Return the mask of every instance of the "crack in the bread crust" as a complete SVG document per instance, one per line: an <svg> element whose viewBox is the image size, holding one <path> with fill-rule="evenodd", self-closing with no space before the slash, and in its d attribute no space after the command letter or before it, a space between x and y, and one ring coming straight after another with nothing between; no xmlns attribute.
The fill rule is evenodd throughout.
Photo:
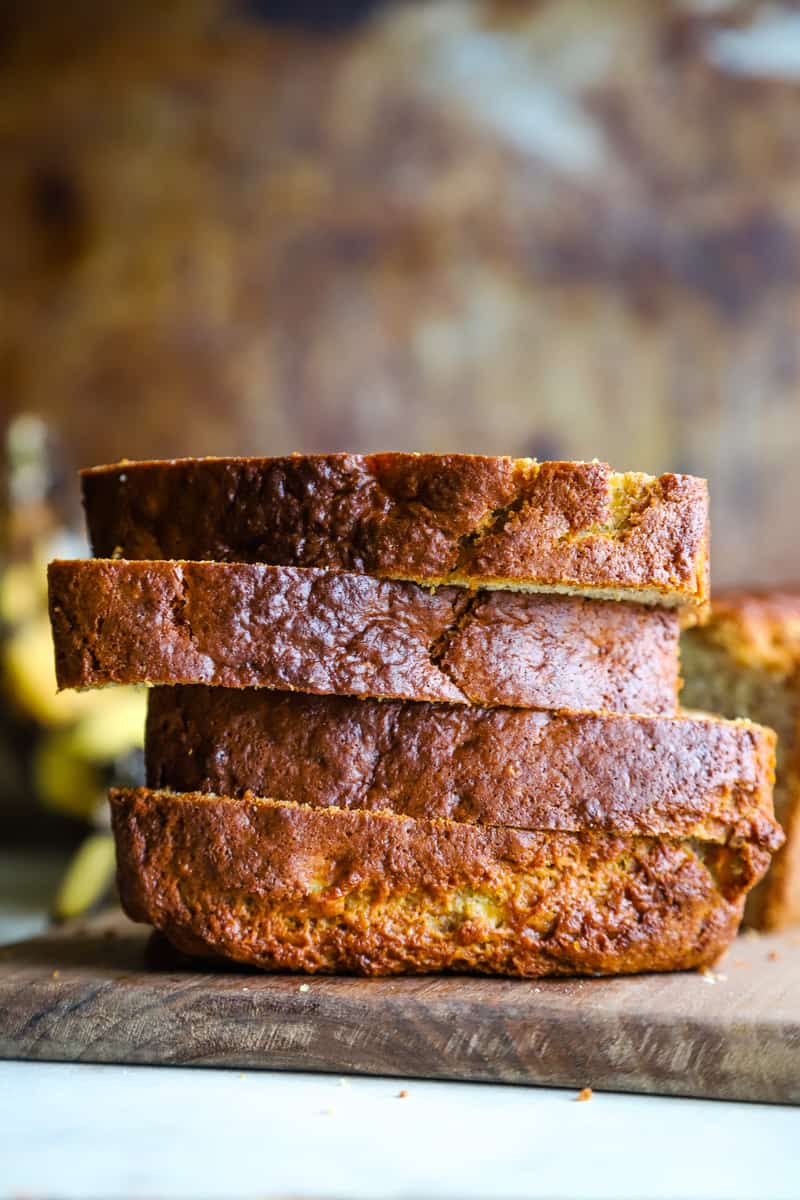
<svg viewBox="0 0 800 1200"><path fill-rule="evenodd" d="M98 678L104 674L104 668L101 659L96 650L91 638L84 636L82 640L84 649L88 655L95 677Z"/></svg>
<svg viewBox="0 0 800 1200"><path fill-rule="evenodd" d="M190 600L189 593L189 585L183 570L179 569L177 573L178 581L178 589L170 600L170 608L173 621L176 626L185 630L190 643L194 644L194 633L191 621L188 614Z"/></svg>
<svg viewBox="0 0 800 1200"><path fill-rule="evenodd" d="M453 619L429 646L428 653L430 663L453 684L461 694L471 699L448 667L446 657L454 641L471 619L477 609L485 600L484 592L464 590L463 595L458 595L454 601Z"/></svg>
<svg viewBox="0 0 800 1200"><path fill-rule="evenodd" d="M577 529L570 528L552 538L553 543L559 545L595 537L603 537L622 541L634 533L648 509L663 499L659 479L648 480L635 491L631 491L625 484L617 481L627 477L621 476L608 479L608 516L606 520ZM518 482L515 496L505 504L492 508L479 520L471 531L458 538L455 562L448 573L456 579L467 563L486 540L501 533L512 518L530 504L530 488L536 476L527 475Z"/></svg>
<svg viewBox="0 0 800 1200"><path fill-rule="evenodd" d="M461 535L458 540L456 558L450 573L457 577L467 560L471 557L484 541L503 530L510 519L524 508L528 500L527 492L522 484L516 495L508 503L489 509L469 533Z"/></svg>

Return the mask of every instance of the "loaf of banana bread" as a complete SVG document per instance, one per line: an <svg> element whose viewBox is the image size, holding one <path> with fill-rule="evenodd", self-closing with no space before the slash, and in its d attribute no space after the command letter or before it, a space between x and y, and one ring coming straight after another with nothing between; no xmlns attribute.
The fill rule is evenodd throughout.
<svg viewBox="0 0 800 1200"><path fill-rule="evenodd" d="M231 561L339 569L425 583L554 591L679 606L689 622L704 610L708 592L708 503L706 481L683 475L617 474L604 463L547 462L501 457L389 453L363 456L343 454L122 463L83 472L84 503L94 554L103 557Z"/></svg>
<svg viewBox="0 0 800 1200"><path fill-rule="evenodd" d="M49 570L50 606L59 687L88 687L116 683L203 683L229 687L261 687L308 692L538 708L574 708L667 713L677 710L679 621L674 611L649 609L641 605L563 596L443 588L438 590L351 573L245 564L88 560L51 563Z"/></svg>
<svg viewBox="0 0 800 1200"><path fill-rule="evenodd" d="M119 891L124 908L133 919L155 925L184 953L220 955L264 968L309 971L345 971L368 975L453 970L531 977L555 974L597 974L686 969L712 963L735 936L746 892L767 868L769 852L746 841L732 847L690 839L659 839L599 833L530 832L337 808L323 809L250 797L240 799L140 790L111 792L112 823L117 846Z"/></svg>
<svg viewBox="0 0 800 1200"><path fill-rule="evenodd" d="M240 796L247 792L310 805L390 811L410 816L564 832L586 831L696 838L724 843L748 840L773 851L783 841L771 813L775 734L760 726L705 717L648 717L431 704L190 686L150 690L145 751L149 787Z"/></svg>
<svg viewBox="0 0 800 1200"><path fill-rule="evenodd" d="M788 589L715 592L710 623L705 629L686 632L680 645L686 686L681 698L687 706L708 708L731 717L749 717L772 726L778 733L776 780L774 794L775 812L786 833L786 845L777 854L766 878L749 896L744 917L749 924L768 930L800 923L800 587Z"/></svg>

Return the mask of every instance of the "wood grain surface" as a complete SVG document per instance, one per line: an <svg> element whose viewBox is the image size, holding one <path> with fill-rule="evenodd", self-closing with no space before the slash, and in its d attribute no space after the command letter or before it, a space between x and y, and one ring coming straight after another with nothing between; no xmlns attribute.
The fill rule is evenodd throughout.
<svg viewBox="0 0 800 1200"><path fill-rule="evenodd" d="M371 981L341 977L272 976L183 959L147 930L114 912L0 950L0 1058L307 1070L561 1086L784 1103L800 1103L800 934L742 936L712 974L527 982L459 977L426 977Z"/></svg>

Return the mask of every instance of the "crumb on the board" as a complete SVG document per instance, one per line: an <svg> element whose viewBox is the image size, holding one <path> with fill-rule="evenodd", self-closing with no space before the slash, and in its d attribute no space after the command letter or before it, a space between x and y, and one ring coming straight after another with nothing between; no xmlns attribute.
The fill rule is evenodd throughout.
<svg viewBox="0 0 800 1200"><path fill-rule="evenodd" d="M60 976L60 972L58 969L54 969L52 973L52 978L57 980Z"/></svg>
<svg viewBox="0 0 800 1200"><path fill-rule="evenodd" d="M593 1089L586 1085L575 1097L575 1102L583 1102L591 1100L593 1096Z"/></svg>
<svg viewBox="0 0 800 1200"><path fill-rule="evenodd" d="M397 1098L403 1099L407 1098L408 1094L407 1089L402 1089L397 1093Z"/></svg>
<svg viewBox="0 0 800 1200"><path fill-rule="evenodd" d="M351 1086L350 1080L342 1076L339 1080L339 1088L350 1088Z"/></svg>
<svg viewBox="0 0 800 1200"><path fill-rule="evenodd" d="M715 973L712 969L706 966L700 968L698 972L705 982L712 985L718 982L725 982L727 979L727 975L720 973Z"/></svg>
<svg viewBox="0 0 800 1200"><path fill-rule="evenodd" d="M768 961L774 962L779 960L779 955L777 951L773 950L768 953Z"/></svg>

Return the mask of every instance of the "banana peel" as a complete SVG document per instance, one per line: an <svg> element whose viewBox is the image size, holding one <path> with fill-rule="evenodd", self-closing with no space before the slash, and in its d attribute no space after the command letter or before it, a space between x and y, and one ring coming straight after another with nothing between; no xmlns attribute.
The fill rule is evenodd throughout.
<svg viewBox="0 0 800 1200"><path fill-rule="evenodd" d="M88 836L79 847L72 859L62 880L53 905L53 918L59 921L77 917L96 905L107 895L113 882L115 867L115 851L113 838L110 833L98 832Z"/></svg>
<svg viewBox="0 0 800 1200"><path fill-rule="evenodd" d="M2 666L5 689L18 713L47 728L68 726L77 723L81 731L77 736L85 740L93 759L103 757L110 759L142 742L146 688L116 688L112 694L106 691L57 692L51 633L47 614L42 614L13 629L2 647Z"/></svg>

